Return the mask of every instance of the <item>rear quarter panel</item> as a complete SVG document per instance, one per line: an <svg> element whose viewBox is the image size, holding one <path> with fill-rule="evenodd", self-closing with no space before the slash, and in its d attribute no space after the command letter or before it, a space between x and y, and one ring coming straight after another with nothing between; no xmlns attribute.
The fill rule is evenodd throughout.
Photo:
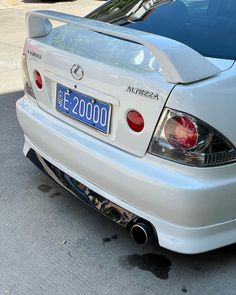
<svg viewBox="0 0 236 295"><path fill-rule="evenodd" d="M179 110L193 115L204 121L219 131L235 145L236 145L236 63L230 69L219 74L213 78L204 80L197 83L186 85L177 85L171 94L167 102L167 107Z"/></svg>

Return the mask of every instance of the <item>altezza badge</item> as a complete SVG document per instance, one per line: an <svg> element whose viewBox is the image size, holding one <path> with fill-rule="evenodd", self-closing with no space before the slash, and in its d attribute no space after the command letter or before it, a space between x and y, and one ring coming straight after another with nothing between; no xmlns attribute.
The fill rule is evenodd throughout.
<svg viewBox="0 0 236 295"><path fill-rule="evenodd" d="M127 92L138 95L149 98L154 100L158 100L159 98L159 97L158 93L153 92L151 91L145 90L138 88L130 86L129 85L126 91Z"/></svg>
<svg viewBox="0 0 236 295"><path fill-rule="evenodd" d="M71 69L71 73L73 77L77 80L81 80L83 78L84 74L83 68L81 66L77 65L73 65Z"/></svg>

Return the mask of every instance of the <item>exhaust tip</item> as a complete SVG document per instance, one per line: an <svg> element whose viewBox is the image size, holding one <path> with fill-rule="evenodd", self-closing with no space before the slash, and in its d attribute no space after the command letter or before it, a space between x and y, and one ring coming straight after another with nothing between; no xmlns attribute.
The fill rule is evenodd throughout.
<svg viewBox="0 0 236 295"><path fill-rule="evenodd" d="M131 234L132 239L138 244L142 245L146 245L149 241L152 235L152 230L149 225L148 225L144 223L138 223L134 225L133 225L130 232Z"/></svg>

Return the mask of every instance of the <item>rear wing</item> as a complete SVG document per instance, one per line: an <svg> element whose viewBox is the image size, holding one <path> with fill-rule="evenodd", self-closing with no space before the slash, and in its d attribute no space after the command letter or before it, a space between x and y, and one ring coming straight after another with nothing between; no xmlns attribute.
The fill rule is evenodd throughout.
<svg viewBox="0 0 236 295"><path fill-rule="evenodd" d="M102 22L81 17L53 11L45 10L40 10L27 13L26 18L27 33L29 38L37 38L46 36L52 31L52 24L50 23L50 19L64 23L72 24L81 28L108 35L112 37L117 37L122 39L140 44L149 49L155 57L161 68L163 74L166 80L171 83L178 83L185 84L194 82L214 76L221 72L221 70L200 54L191 48L183 44L172 39L149 33L120 26Z"/></svg>

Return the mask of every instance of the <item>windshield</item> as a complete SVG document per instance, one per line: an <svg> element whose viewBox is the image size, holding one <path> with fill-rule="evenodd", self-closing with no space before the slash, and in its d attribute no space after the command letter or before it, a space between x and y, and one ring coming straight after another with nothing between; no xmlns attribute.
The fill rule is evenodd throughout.
<svg viewBox="0 0 236 295"><path fill-rule="evenodd" d="M158 0L112 0L107 3L88 16L90 18L125 26L139 30L156 34L176 40L189 46L205 56L218 58L231 59L236 59L236 0Z"/></svg>

